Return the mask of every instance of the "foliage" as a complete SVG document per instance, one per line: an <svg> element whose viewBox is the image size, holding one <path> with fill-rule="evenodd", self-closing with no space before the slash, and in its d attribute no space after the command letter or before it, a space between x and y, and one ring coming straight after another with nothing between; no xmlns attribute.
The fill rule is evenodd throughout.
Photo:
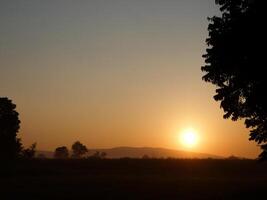
<svg viewBox="0 0 267 200"><path fill-rule="evenodd" d="M19 115L17 111L14 109L16 109L16 105L12 103L12 101L6 97L2 97L4 98L0 98L0 157L3 159L13 159L18 156L22 148L21 139L17 138L17 134L20 128L20 124Z"/></svg>
<svg viewBox="0 0 267 200"><path fill-rule="evenodd" d="M73 152L72 157L75 158L81 158L84 154L88 152L88 151L87 147L78 141L76 141L72 146L72 150Z"/></svg>
<svg viewBox="0 0 267 200"><path fill-rule="evenodd" d="M94 154L88 157L90 159L105 159L107 155L107 153L106 152L102 152L96 151Z"/></svg>
<svg viewBox="0 0 267 200"><path fill-rule="evenodd" d="M69 154L69 151L67 147L65 146L60 147L56 148L54 153L54 157L60 159L64 159L68 158Z"/></svg>
<svg viewBox="0 0 267 200"><path fill-rule="evenodd" d="M29 148L24 149L23 148L21 153L23 158L29 159L34 158L36 151L36 149L37 143L33 143Z"/></svg>
<svg viewBox="0 0 267 200"><path fill-rule="evenodd" d="M265 145L261 145L262 152L261 153L259 156L259 159L262 160L266 160L267 156L267 144L263 144Z"/></svg>
<svg viewBox="0 0 267 200"><path fill-rule="evenodd" d="M217 0L216 2L220 7L222 14L220 17L216 16L209 18L210 22L208 29L209 33L209 37L206 41L208 47L204 56L206 65L202 67L202 71L206 73L203 77L204 80L217 86L216 93L214 99L221 102L220 106L222 107L225 113L223 118L230 118L233 120L244 119L246 127L250 129L250 139L255 141L264 148L267 141L267 95L264 94L267 90L267 80L265 70L266 67L263 46L266 42L266 30L264 27L265 22L264 1L254 0Z"/></svg>

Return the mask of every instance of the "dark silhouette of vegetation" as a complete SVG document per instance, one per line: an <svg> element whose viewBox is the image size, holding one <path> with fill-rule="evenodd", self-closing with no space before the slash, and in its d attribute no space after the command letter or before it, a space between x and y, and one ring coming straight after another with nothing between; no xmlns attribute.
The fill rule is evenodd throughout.
<svg viewBox="0 0 267 200"><path fill-rule="evenodd" d="M36 148L37 144L35 143L33 144L29 147L30 148L22 149L21 153L23 158L30 159L34 158L36 152Z"/></svg>
<svg viewBox="0 0 267 200"><path fill-rule="evenodd" d="M76 142L72 145L72 153L73 151L72 157L75 158L80 158L88 152L88 151L87 147L78 141Z"/></svg>
<svg viewBox="0 0 267 200"><path fill-rule="evenodd" d="M2 98L0 98L0 155L1 159L13 159L19 156L20 151L21 153L22 147L21 141L18 137L17 139L17 134L20 128L20 124L19 115L17 111L14 109L16 109L16 105L12 103L12 101L6 97Z"/></svg>
<svg viewBox="0 0 267 200"><path fill-rule="evenodd" d="M222 13L220 17L216 16L209 18L210 22L208 29L209 33L209 37L206 41L208 47L204 56L206 65L202 67L202 71L206 73L203 77L204 80L217 86L216 93L214 99L221 102L220 106L222 107L225 113L223 118L230 118L233 120L244 119L246 127L250 129L250 136L249 140L254 140L262 147L263 153L258 156L262 159L266 159L267 151L267 95L265 94L267 90L267 83L264 51L266 40L266 29L264 28L265 20L265 10L264 1L254 0L216 0L216 4L218 4Z"/></svg>
<svg viewBox="0 0 267 200"><path fill-rule="evenodd" d="M227 200L250 199L254 200L263 199L266 194L267 170L266 172L267 162L259 165L257 161L253 160L208 159L136 159L125 158L121 159L40 159L22 160L15 166L9 176L6 171L0 171L0 177L1 199L28 199L117 199L136 199L140 200L145 199L182 199L186 200L207 199L220 199Z"/></svg>
<svg viewBox="0 0 267 200"><path fill-rule="evenodd" d="M94 154L88 157L90 159L105 159L107 155L107 153L106 152L102 152L96 151Z"/></svg>
<svg viewBox="0 0 267 200"><path fill-rule="evenodd" d="M54 153L54 157L60 159L65 159L69 157L69 151L67 147L65 146L60 147L56 148Z"/></svg>

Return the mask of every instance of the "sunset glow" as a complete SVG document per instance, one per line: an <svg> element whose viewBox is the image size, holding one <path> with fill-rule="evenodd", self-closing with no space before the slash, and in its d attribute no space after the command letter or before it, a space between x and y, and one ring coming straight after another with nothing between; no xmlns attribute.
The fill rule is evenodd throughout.
<svg viewBox="0 0 267 200"><path fill-rule="evenodd" d="M265 94L267 89L267 81L264 44L266 39L264 30L266 9L264 1L256 0L83 0L0 0L0 161L3 167L0 176L1 199L8 199L68 199L72 200L81 199L204 199L208 200L219 199L235 200L242 199L263 199L266 192L267 179L267 99Z"/></svg>
<svg viewBox="0 0 267 200"><path fill-rule="evenodd" d="M248 131L242 121L235 122L223 119L223 111L219 107L218 102L214 101L215 87L203 81L201 68L205 61L202 57L207 47L205 41L208 36L208 16L220 15L218 7L214 4L214 0L190 0L178 1L168 0L162 1L148 0L144 1L124 0L102 1L37 1L33 0L23 1L0 1L0 29L0 96L10 98L16 104L21 123L18 136L26 147L37 141L37 150L53 151L60 146L70 147L77 139L90 148L111 148L120 146L141 147L161 147L171 149L187 148L195 152L200 152L223 156L236 155L244 157L255 158L259 153L259 148L252 142L248 140Z"/></svg>
<svg viewBox="0 0 267 200"><path fill-rule="evenodd" d="M184 129L186 130L182 131L181 136L181 142L185 147L189 147L189 148L193 147L197 144L198 140L196 131L194 129L188 128L190 129Z"/></svg>

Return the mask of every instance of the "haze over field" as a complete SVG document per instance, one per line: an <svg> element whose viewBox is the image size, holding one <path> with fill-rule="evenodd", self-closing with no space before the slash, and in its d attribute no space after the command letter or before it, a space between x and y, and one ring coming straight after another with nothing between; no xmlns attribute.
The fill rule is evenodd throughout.
<svg viewBox="0 0 267 200"><path fill-rule="evenodd" d="M92 156L95 152L105 152L106 154L105 158L200 158L224 158L219 156L209 154L184 151L170 149L162 148L140 147L114 147L116 148L96 149L89 149L88 152L88 156ZM47 158L54 158L54 152L46 151L38 151L36 155L37 155L37 157L41 154L45 156Z"/></svg>
<svg viewBox="0 0 267 200"><path fill-rule="evenodd" d="M215 88L201 80L202 75L200 67L205 63L201 56L205 53L208 21L206 17L219 14L213 0L117 0L107 1L101 0L79 1L64 0L44 1L37 0L17 1L1 0L0 8L0 94L11 98L16 104L22 122L19 136L26 146L36 141L40 150L52 150L61 145L71 146L74 141L79 140L89 148L110 148L118 146L131 146L136 147L145 146L184 150L224 156L233 155L254 158L260 153L255 143L248 141L248 131L241 122L233 122L222 118L223 112L212 98ZM186 146L181 140L181 134L188 129L192 129L197 137L195 143L190 136Z"/></svg>

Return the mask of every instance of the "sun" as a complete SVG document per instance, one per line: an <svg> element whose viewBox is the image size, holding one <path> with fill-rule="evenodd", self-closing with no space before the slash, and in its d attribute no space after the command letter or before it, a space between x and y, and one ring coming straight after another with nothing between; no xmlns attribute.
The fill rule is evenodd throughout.
<svg viewBox="0 0 267 200"><path fill-rule="evenodd" d="M181 142L184 146L189 148L194 147L197 143L198 142L197 133L194 129L190 128L186 129L181 132L181 136L180 138Z"/></svg>

